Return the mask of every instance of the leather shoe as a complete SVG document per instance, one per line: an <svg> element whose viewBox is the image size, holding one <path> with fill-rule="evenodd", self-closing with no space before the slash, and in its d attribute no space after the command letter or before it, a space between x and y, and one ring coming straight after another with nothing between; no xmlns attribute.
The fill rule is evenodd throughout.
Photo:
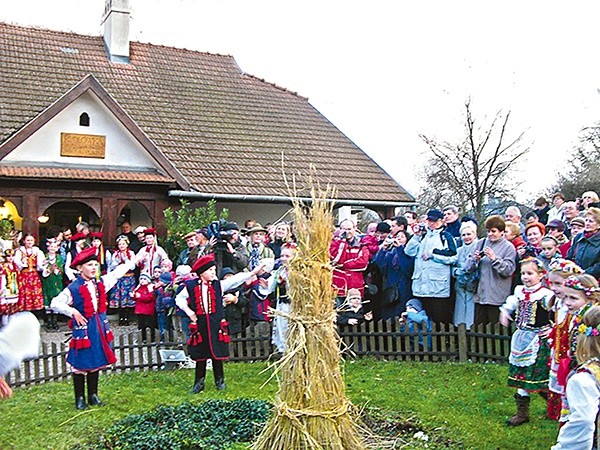
<svg viewBox="0 0 600 450"><path fill-rule="evenodd" d="M90 406L104 406L104 404L99 398L97 394L90 394L92 395L88 395L88 402Z"/></svg>
<svg viewBox="0 0 600 450"><path fill-rule="evenodd" d="M195 384L190 392L193 394L199 393L203 391L204 389L204 379L201 379Z"/></svg>
<svg viewBox="0 0 600 450"><path fill-rule="evenodd" d="M76 400L76 409L80 410L84 410L88 408L88 405L85 400L85 397L77 397Z"/></svg>
<svg viewBox="0 0 600 450"><path fill-rule="evenodd" d="M224 381L224 379L219 379L215 381L216 389L218 390L222 390L226 389L226 385Z"/></svg>

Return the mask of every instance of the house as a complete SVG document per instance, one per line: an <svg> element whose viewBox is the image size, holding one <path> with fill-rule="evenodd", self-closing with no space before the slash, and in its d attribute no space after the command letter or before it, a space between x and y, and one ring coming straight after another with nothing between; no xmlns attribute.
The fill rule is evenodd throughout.
<svg viewBox="0 0 600 450"><path fill-rule="evenodd" d="M332 183L337 189L336 206L366 207L388 216L395 207L415 204L415 199L302 96L241 71L233 57L130 41L128 0L107 0L103 36L90 36L0 23L0 196L24 232L42 233L50 224L72 225L80 218L102 228L109 243L117 236L119 223L126 218L135 225L155 225L160 233L165 233L163 211L168 207L177 207L182 197L197 205L216 198L218 205L229 209L231 219L242 221L250 216L267 222L276 220L290 210L290 196L308 197L307 174L321 184ZM289 192L292 179L296 182L296 193Z"/></svg>

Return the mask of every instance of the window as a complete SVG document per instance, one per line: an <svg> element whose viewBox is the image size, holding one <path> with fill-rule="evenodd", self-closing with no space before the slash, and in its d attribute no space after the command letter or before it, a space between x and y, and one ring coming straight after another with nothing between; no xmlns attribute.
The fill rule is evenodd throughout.
<svg viewBox="0 0 600 450"><path fill-rule="evenodd" d="M82 126L86 126L86 127L90 125L90 120L89 115L85 112L81 114L79 118L79 125Z"/></svg>

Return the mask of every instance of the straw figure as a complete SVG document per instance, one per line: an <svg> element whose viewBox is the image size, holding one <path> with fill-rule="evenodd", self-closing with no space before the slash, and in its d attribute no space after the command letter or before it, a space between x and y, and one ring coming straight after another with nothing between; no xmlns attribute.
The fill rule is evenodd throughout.
<svg viewBox="0 0 600 450"><path fill-rule="evenodd" d="M365 448L355 410L345 395L345 386L340 364L340 340L334 324L335 314L334 306L335 292L332 286L332 268L329 261L329 246L332 236L333 215L332 204L325 199L333 194L330 189L317 192L312 188L312 206L308 209L296 201L294 206L298 243L296 257L291 261L289 274L291 311L287 316L289 324L286 352L281 360L275 364L275 373L279 380L279 392L275 401L275 412L254 445L254 450L345 449L359 450Z"/></svg>

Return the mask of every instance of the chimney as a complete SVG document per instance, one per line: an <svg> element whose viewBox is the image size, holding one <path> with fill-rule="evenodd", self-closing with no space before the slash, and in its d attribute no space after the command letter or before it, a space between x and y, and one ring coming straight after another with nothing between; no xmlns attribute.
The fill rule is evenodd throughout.
<svg viewBox="0 0 600 450"><path fill-rule="evenodd" d="M130 45L129 34L130 6L129 0L106 0L105 6L105 10L102 22L104 29L103 37L105 46L109 60L113 62L125 63L129 63L129 43Z"/></svg>

